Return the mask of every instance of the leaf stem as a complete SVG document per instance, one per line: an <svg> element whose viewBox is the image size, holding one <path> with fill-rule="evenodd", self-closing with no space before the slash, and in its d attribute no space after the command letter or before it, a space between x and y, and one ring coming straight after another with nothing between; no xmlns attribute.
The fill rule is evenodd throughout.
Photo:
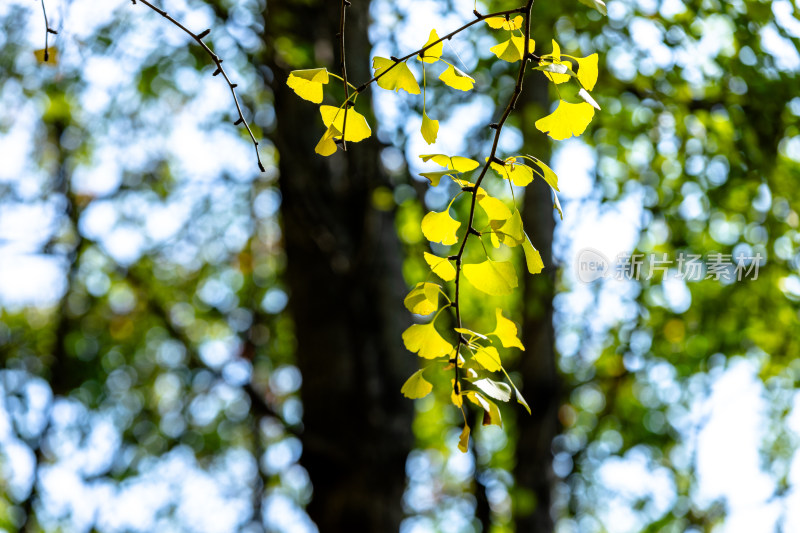
<svg viewBox="0 0 800 533"><path fill-rule="evenodd" d="M351 3L350 0L341 0L341 9L339 29L340 53L340 65L344 90L345 102L346 102L350 99L346 67L345 40L344 33L345 29L346 9ZM346 105L343 119L342 138L342 147L343 151L347 151L346 138L346 130L348 105Z"/></svg>
<svg viewBox="0 0 800 533"><path fill-rule="evenodd" d="M483 166L482 170L471 191L472 196L466 232L458 252L455 257L456 268L455 285L455 293L452 306L455 310L457 327L463 328L460 305L460 286L462 261L467 242L473 233L472 228L474 220L477 200L477 192L490 166L491 162L495 160L500 135L507 118L515 107L522 90L525 71L529 58L530 20L533 0L527 0L526 5L515 10L511 10L510 13L521 12L523 16L523 25L524 29L523 44L524 50L514 90L500 120L491 126L496 130L490 154ZM459 370L457 362L463 340L459 334L456 349L455 381L454 390L459 391Z"/></svg>

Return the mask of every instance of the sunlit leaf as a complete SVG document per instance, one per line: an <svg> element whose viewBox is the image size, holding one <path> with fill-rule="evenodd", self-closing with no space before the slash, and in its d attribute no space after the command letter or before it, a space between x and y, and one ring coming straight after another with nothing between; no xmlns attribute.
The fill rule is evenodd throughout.
<svg viewBox="0 0 800 533"><path fill-rule="evenodd" d="M562 61L560 47L556 41L552 40L553 53L542 56L542 62L548 62L554 65L563 65L567 67L572 75L575 73L572 69L572 63L567 60ZM561 84L570 80L572 76L567 73L563 74L548 72L547 77L556 84Z"/></svg>
<svg viewBox="0 0 800 533"><path fill-rule="evenodd" d="M505 203L498 199L485 194L477 200L479 205L485 212L490 220L506 220L512 217L511 211L505 204Z"/></svg>
<svg viewBox="0 0 800 533"><path fill-rule="evenodd" d="M497 349L491 346L487 347L479 347L474 353L473 357L482 367L491 372L500 371L502 367L499 353Z"/></svg>
<svg viewBox="0 0 800 533"><path fill-rule="evenodd" d="M510 157L504 161L505 165L501 165L495 162L491 162L490 165L492 169L505 179L511 180L514 185L522 187L527 186L533 179L533 170L526 165L520 163L516 163L516 158Z"/></svg>
<svg viewBox="0 0 800 533"><path fill-rule="evenodd" d="M404 304L408 310L415 314L426 315L432 313L438 309L439 285L427 282L421 282L416 285L404 300Z"/></svg>
<svg viewBox="0 0 800 533"><path fill-rule="evenodd" d="M569 63L557 63L543 62L543 63L533 68L536 70L553 74L567 75L571 77L577 77L577 75L570 67Z"/></svg>
<svg viewBox="0 0 800 533"><path fill-rule="evenodd" d="M488 378L484 378L471 383L488 396L500 401L505 402L510 400L512 392L512 388L508 385L504 383L495 381Z"/></svg>
<svg viewBox="0 0 800 533"><path fill-rule="evenodd" d="M498 58L508 62L515 62L523 59L524 37L520 36L512 36L506 41L504 41L490 48L490 51L495 54ZM535 48L535 43L533 39L529 39L529 52L533 52Z"/></svg>
<svg viewBox="0 0 800 533"><path fill-rule="evenodd" d="M538 274L545 267L539 251L534 248L529 237L525 234L524 242L522 243L528 271L532 274Z"/></svg>
<svg viewBox="0 0 800 533"><path fill-rule="evenodd" d="M527 402L518 389L506 371L503 368L503 371L510 384L514 391L517 400L520 404L524 406L530 416L531 412L531 409Z"/></svg>
<svg viewBox="0 0 800 533"><path fill-rule="evenodd" d="M454 349L452 345L445 340L438 332L435 328L433 322L426 324L416 324L409 327L402 335L403 342L407 349L423 358L430 359L446 356Z"/></svg>
<svg viewBox="0 0 800 533"><path fill-rule="evenodd" d="M427 63L435 63L441 57L443 50L443 42L439 42L423 52L421 57L417 54L417 59ZM425 45L426 47L432 43L438 41L439 37L435 29L430 32L429 38Z"/></svg>
<svg viewBox="0 0 800 533"><path fill-rule="evenodd" d="M463 91L468 91L473 88L475 81L474 79L451 64L439 77L441 81L452 88Z"/></svg>
<svg viewBox="0 0 800 533"><path fill-rule="evenodd" d="M505 17L490 17L484 20L492 29L502 29L511 31L520 29L523 23L523 17L519 15L512 19L508 19Z"/></svg>
<svg viewBox="0 0 800 533"><path fill-rule="evenodd" d="M490 220L490 226L492 230L491 238L493 246L497 247L502 244L513 247L523 243L524 239L524 233L522 220L518 210L514 209L510 218L504 221L500 220Z"/></svg>
<svg viewBox="0 0 800 533"><path fill-rule="evenodd" d="M591 91L594 87L598 78L598 64L599 58L597 53L595 53L583 58L575 58L578 64L577 78L585 90Z"/></svg>
<svg viewBox="0 0 800 533"><path fill-rule="evenodd" d="M516 347L522 350L526 350L518 337L518 332L516 324L503 316L501 308L496 308L496 318L497 324L495 330L489 334L497 337L505 348Z"/></svg>
<svg viewBox="0 0 800 533"><path fill-rule="evenodd" d="M431 186L436 187L439 183L442 177L447 175L451 175L455 173L455 170L442 170L438 171L434 171L422 172L418 174L423 177L429 180Z"/></svg>
<svg viewBox="0 0 800 533"><path fill-rule="evenodd" d="M341 137L341 132L332 125L327 128L327 129L318 143L315 148L315 152L324 156L329 156L336 152L337 146L334 139L340 137Z"/></svg>
<svg viewBox="0 0 800 533"><path fill-rule="evenodd" d="M578 136L582 134L594 116L594 108L587 103L573 104L561 100L553 113L536 121L535 126L536 128L557 140L563 140L573 136Z"/></svg>
<svg viewBox="0 0 800 533"><path fill-rule="evenodd" d="M541 177L545 180L548 185L556 191L559 191L558 186L558 178L554 171L547 165L543 162L537 158L532 156L528 156L536 166L538 166L541 172Z"/></svg>
<svg viewBox="0 0 800 533"><path fill-rule="evenodd" d="M451 402L457 407L462 407L463 403L463 398L461 394L460 382L457 386L455 379L450 379L451 387Z"/></svg>
<svg viewBox="0 0 800 533"><path fill-rule="evenodd" d="M456 272L455 268L447 258L442 258L428 252L424 252L424 259L434 273L445 281L452 281L455 277Z"/></svg>
<svg viewBox="0 0 800 533"><path fill-rule="evenodd" d="M601 110L600 106L594 99L585 89L581 88L578 93L578 96L585 102L590 105L597 110Z"/></svg>
<svg viewBox="0 0 800 533"><path fill-rule="evenodd" d="M425 141L429 144L435 143L437 138L439 126L439 121L430 119L427 115L425 111L423 111L422 123L421 130L422 135Z"/></svg>
<svg viewBox="0 0 800 533"><path fill-rule="evenodd" d="M421 369L410 376L401 389L401 393L408 398L413 399L422 398L426 396L432 391L433 387L431 383L424 379L423 374L424 369Z"/></svg>
<svg viewBox="0 0 800 533"><path fill-rule="evenodd" d="M329 75L327 69L323 68L299 70L291 71L286 83L297 95L306 100L316 103L322 103L323 91L322 85L329 83Z"/></svg>
<svg viewBox="0 0 800 533"><path fill-rule="evenodd" d="M458 172L468 172L478 167L479 163L475 160L460 156L448 156L444 154L426 154L418 156L425 162L430 160L439 165Z"/></svg>
<svg viewBox="0 0 800 533"><path fill-rule="evenodd" d="M377 83L379 87L397 92L402 89L411 94L420 94L420 87L414 75L405 62L401 62L395 65L395 61L390 59L376 56L373 60L373 67L375 70L375 76L378 77Z"/></svg>
<svg viewBox="0 0 800 533"><path fill-rule="evenodd" d="M468 391L466 394L467 398L475 404L484 410L484 414L483 425L492 425L503 426L499 409L495 403L488 399L480 393L475 391Z"/></svg>
<svg viewBox="0 0 800 533"><path fill-rule="evenodd" d="M450 215L448 210L441 212L430 211L424 216L421 223L421 228L424 236L431 242L438 242L445 245L450 245L455 244L458 240L456 233L462 222L454 220Z"/></svg>
<svg viewBox="0 0 800 533"><path fill-rule="evenodd" d="M454 328L455 331L464 335L468 335L470 342L471 342L478 338L485 340L489 340L487 336L469 329L461 327L456 327L458 328Z"/></svg>
<svg viewBox="0 0 800 533"><path fill-rule="evenodd" d="M486 261L476 264L466 264L462 266L464 275L469 282L477 289L491 295L504 295L511 294L518 285L517 276L512 263L504 261L497 262L487 259Z"/></svg>
<svg viewBox="0 0 800 533"><path fill-rule="evenodd" d="M465 425L461 433L459 438L458 449L462 452L467 454L470 432L470 427L467 425Z"/></svg>
<svg viewBox="0 0 800 533"><path fill-rule="evenodd" d="M602 14L602 15L607 16L607 10L605 2L602 0L578 0L583 4L593 8Z"/></svg>
<svg viewBox="0 0 800 533"><path fill-rule="evenodd" d="M346 131L344 131L344 140L350 142L358 142L371 136L371 131L365 117L353 109L347 110L347 118ZM333 106L323 105L319 109L325 126L329 127L333 124L338 131L342 132L345 127L344 122L345 110Z"/></svg>

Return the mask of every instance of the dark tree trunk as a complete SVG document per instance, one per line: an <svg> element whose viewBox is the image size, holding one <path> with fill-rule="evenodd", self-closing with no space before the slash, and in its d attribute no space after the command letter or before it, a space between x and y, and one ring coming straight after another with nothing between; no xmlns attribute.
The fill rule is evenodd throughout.
<svg viewBox="0 0 800 533"><path fill-rule="evenodd" d="M532 416L520 415L516 468L514 472L516 483L522 497L518 501L534 501L534 506L519 505L515 517L516 531L520 533L549 533L555 528L551 516L552 494L555 478L552 468L551 442L561 429L558 414L561 398L561 386L557 370L552 319L555 271L552 255L553 233L555 226L553 204L550 189L543 180L537 178L527 187L522 221L535 247L540 251L545 267L542 273L524 278L522 340L526 347L517 370L521 373L526 397L532 409ZM531 75L527 82L524 95L523 133L531 153L546 162L550 154L548 138L533 127L534 118L547 113L550 105L547 83L543 76Z"/></svg>
<svg viewBox="0 0 800 533"><path fill-rule="evenodd" d="M391 213L374 209L371 199L374 188L388 184L378 156L381 148L374 136L357 144L348 142L348 151L325 159L313 151L324 130L317 106L298 97L284 84L290 69L325 66L338 73L338 45L339 2L318 0L298 2L284 0L268 3L266 40L277 125L272 137L280 155L280 181L285 252L287 257L286 280L290 293L290 309L295 325L297 362L303 376L303 463L313 483L313 498L307 511L323 533L352 531L381 533L397 531L403 516L401 499L405 486L405 461L414 441L410 430L414 405L398 393L405 379L414 371L414 357L404 349L400 336L409 319L402 305L405 288L401 274L401 252ZM355 0L347 12L346 39L349 77L358 84L369 78L368 1ZM360 94L356 109L370 118L368 92ZM340 95L340 82L332 78L325 91Z"/></svg>

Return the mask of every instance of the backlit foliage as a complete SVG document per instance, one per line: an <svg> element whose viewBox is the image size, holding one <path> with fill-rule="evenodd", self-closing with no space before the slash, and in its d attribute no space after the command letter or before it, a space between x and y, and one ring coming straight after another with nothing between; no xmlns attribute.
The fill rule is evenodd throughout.
<svg viewBox="0 0 800 533"><path fill-rule="evenodd" d="M463 326L459 301L462 275L474 289L491 297L510 296L520 284L514 262L490 253L490 249L521 248L529 274L535 275L544 268L541 256L525 232L512 185L524 188L539 177L551 188L555 208L560 212L557 175L543 162L531 155L520 154L499 158L496 154L500 132L520 93L529 62L554 85L560 101L553 113L535 121L536 128L558 141L583 134L599 106L588 92L594 88L598 77L598 54L581 58L561 53L560 45L553 39L551 54L536 55L535 42L530 35L531 0L519 8L485 15L474 12L476 19L441 38L434 28L422 48L401 58L373 57L374 77L359 87L348 82L345 70L341 76L322 68L293 71L286 82L299 97L320 105L332 77L344 82L346 98L339 106L319 105L325 131L314 151L323 156L333 155L341 144L346 151L346 142L360 142L372 134L364 115L355 110L358 96L374 82L382 89L423 96L421 135L428 145L437 141L439 122L427 114L426 91L430 72L436 69L439 81L456 91L472 91L476 80L443 57L445 40L481 21L497 32L500 42L489 50L501 61L521 63L514 92L500 121L490 126L496 131L493 147L483 164L463 156L446 154L421 154L420 159L438 164L443 170L420 173L435 188L443 178L451 180L460 188L443 211L430 211L421 219L421 232L429 242L454 248L444 257L424 251L424 259L432 271L425 280L418 282L404 300L407 310L420 317L432 317L424 324L413 324L401 335L405 348L430 362L410 377L400 391L411 400L428 395L434 388L424 375L437 369L453 372L451 400L461 411L465 422L458 448L466 453L470 431L464 407L464 397L484 412L483 425L503 425L496 401L507 402L514 396L530 413L530 407L505 370L498 346L523 350L516 324L504 315L503 307L496 307L496 327L491 333L476 332ZM491 167L493 176L508 181L511 201L491 195L481 185ZM483 251L482 259L468 263L462 261L471 236L472 246ZM460 220L453 205L460 201L469 203L469 217ZM446 309L454 311L454 326L440 316ZM408 62L413 58L421 70L421 84ZM508 383L494 379L500 372ZM604 12L602 2L592 6Z"/></svg>

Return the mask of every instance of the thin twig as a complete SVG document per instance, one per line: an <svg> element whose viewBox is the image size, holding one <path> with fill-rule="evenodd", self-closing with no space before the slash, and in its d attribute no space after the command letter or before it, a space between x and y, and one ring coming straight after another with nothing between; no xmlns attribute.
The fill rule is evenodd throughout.
<svg viewBox="0 0 800 533"><path fill-rule="evenodd" d="M258 150L258 143L248 123L244 117L238 98L235 91L237 84L232 83L222 66L223 60L218 56L201 40L210 33L210 29L205 30L199 34L195 34L179 22L170 16L167 12L160 9L152 4L147 0L138 0L138 1L151 9L185 32L197 42L209 56L217 67L212 76L222 75L229 87L238 113L238 118L233 125L238 125L243 124L247 131L251 139L255 149L259 169L263 172L265 171L264 165L262 164ZM133 4L137 4L137 0L130 0Z"/></svg>
<svg viewBox="0 0 800 533"><path fill-rule="evenodd" d="M393 69L394 67L416 55L420 55L430 48L446 40L450 40L454 36L479 22L489 18L508 15L516 13L523 13L524 7L496 12L484 15L474 11L476 18L442 37L437 40L427 44L423 47L400 58L391 57L394 62L388 68L361 85L355 90L359 93L366 89L370 84L376 81Z"/></svg>
<svg viewBox="0 0 800 533"><path fill-rule="evenodd" d="M486 161L474 186L469 187L472 196L466 232L458 252L454 257L456 265L455 286L455 292L454 299L451 305L455 308L456 320L459 328L463 328L460 307L460 278L462 267L462 259L467 242L471 235L482 235L473 226L478 189L492 162L497 162L498 159L496 155L500 135L506 120L514 108L521 93L526 67L529 60L530 18L533 0L528 0L525 6L511 12L521 12L523 16L524 36L523 44L524 50L514 90L507 106L499 121L489 126L496 130L490 154ZM460 390L458 360L460 352L460 348L466 341L460 333L458 336L454 366L455 370L455 379L454 390L457 394Z"/></svg>
<svg viewBox="0 0 800 533"><path fill-rule="evenodd" d="M46 11L44 0L41 0L41 5L46 29L45 36L44 61L47 62L49 59L49 34L57 35L59 33L50 27Z"/></svg>
<svg viewBox="0 0 800 533"><path fill-rule="evenodd" d="M342 75L345 99L345 105L342 132L342 147L343 151L347 151L346 138L346 129L348 109L350 107L348 103L349 99L349 91L347 79L345 45L345 38L344 33L345 29L346 9L351 4L350 0L342 0L341 5L340 23L339 28L340 52L340 66Z"/></svg>

